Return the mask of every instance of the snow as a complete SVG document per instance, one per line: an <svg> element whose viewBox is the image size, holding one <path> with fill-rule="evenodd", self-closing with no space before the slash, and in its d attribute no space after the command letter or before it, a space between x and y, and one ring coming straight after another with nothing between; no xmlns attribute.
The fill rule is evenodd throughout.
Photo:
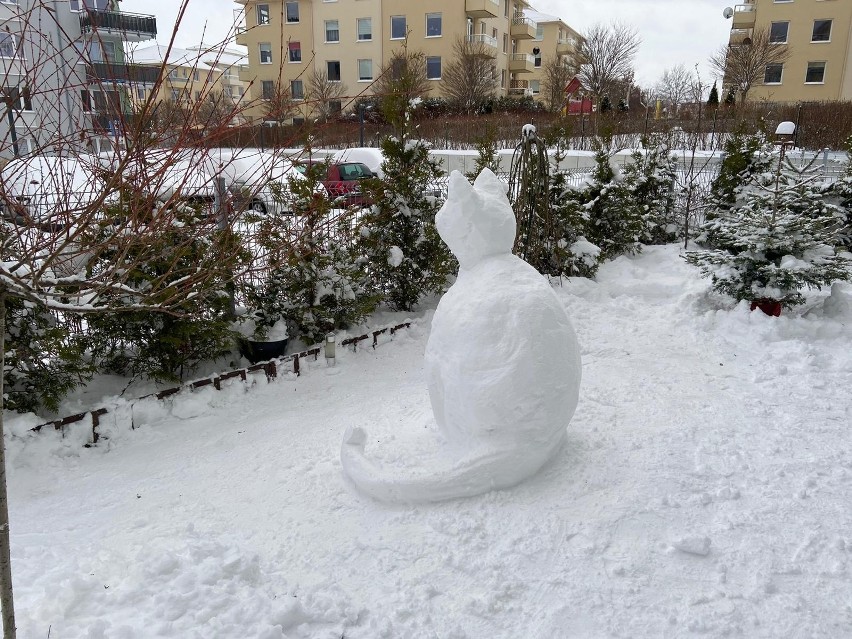
<svg viewBox="0 0 852 639"><path fill-rule="evenodd" d="M566 428L577 406L580 381L579 347L567 313L546 279L527 263L511 254L516 228L514 214L499 178L485 168L472 186L460 172L451 173L448 197L435 219L439 234L458 259L461 267L456 283L442 296L433 317L425 354L425 373L435 424L443 440L437 448L427 445L407 450L415 460L390 464L376 463L374 449L379 448L379 456L398 454L393 443L366 451L367 431L358 425L346 432L340 455L344 472L363 493L385 502L423 502L470 496L514 485L534 475L555 456L566 440ZM402 428L420 428L420 423L404 424Z"/></svg>
<svg viewBox="0 0 852 639"><path fill-rule="evenodd" d="M334 376L323 362L304 361L301 378L285 375L268 385L261 374L217 392L210 389L134 405L135 431L115 412L106 427L110 438L87 450L79 430L26 435L33 416L11 416L8 449L12 553L19 637L200 638L377 638L724 637L843 637L852 635L852 504L852 451L849 446L852 308L834 302L851 294L845 285L830 293L809 293L808 303L775 319L710 293L709 284L668 245L602 265L595 281L570 278L554 289L574 321L583 355L583 385L565 445L540 474L512 489L436 504L388 507L361 497L342 477L338 454L342 434L351 425L367 426L371 444L393 442L396 451L415 450L436 438L422 361L432 312L426 311L376 350L338 348Z"/></svg>

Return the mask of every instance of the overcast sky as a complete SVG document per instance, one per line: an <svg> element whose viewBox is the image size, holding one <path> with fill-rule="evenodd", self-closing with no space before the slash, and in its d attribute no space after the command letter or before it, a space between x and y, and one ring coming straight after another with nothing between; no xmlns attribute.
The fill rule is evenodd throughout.
<svg viewBox="0 0 852 639"><path fill-rule="evenodd" d="M665 69L683 62L689 69L698 63L703 82L712 81L707 63L708 57L726 42L731 23L722 16L726 0L533 0L533 6L539 11L556 15L580 32L597 23L618 20L636 28L643 42L637 60L637 81L644 86L653 85ZM240 7L229 0L189 0L187 12L181 24L176 42L177 46L187 46L199 43L203 37L208 44L221 41L233 25L233 9ZM131 13L153 14L158 17L159 43L166 44L176 18L178 0L122 0L122 10Z"/></svg>

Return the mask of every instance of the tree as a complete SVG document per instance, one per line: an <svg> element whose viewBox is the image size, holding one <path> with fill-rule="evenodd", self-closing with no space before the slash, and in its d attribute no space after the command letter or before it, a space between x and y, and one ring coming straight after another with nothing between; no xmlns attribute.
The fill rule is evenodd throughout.
<svg viewBox="0 0 852 639"><path fill-rule="evenodd" d="M664 70L663 74L656 87L656 94L669 108L669 114L676 115L680 105L693 96L696 79L688 69L682 64L677 65Z"/></svg>
<svg viewBox="0 0 852 639"><path fill-rule="evenodd" d="M493 97L499 83L495 65L487 53L488 46L480 40L473 40L474 36L460 37L454 42L452 60L442 69L442 79L446 98L468 113L476 112Z"/></svg>
<svg viewBox="0 0 852 639"><path fill-rule="evenodd" d="M400 47L393 52L387 64L382 67L380 75L373 84L373 92L380 100L380 108L385 119L389 123L398 131L403 130L413 102L424 97L429 92L430 84L427 75L425 53L409 50L407 37Z"/></svg>
<svg viewBox="0 0 852 639"><path fill-rule="evenodd" d="M328 73L314 69L309 75L307 80L308 92L306 98L312 104L314 116L324 122L341 110L341 99L347 94L347 87L345 83L329 80Z"/></svg>
<svg viewBox="0 0 852 639"><path fill-rule="evenodd" d="M542 66L541 91L546 105L551 112L558 112L566 102L565 88L575 75L577 71L571 64L565 56L553 56L545 59Z"/></svg>
<svg viewBox="0 0 852 639"><path fill-rule="evenodd" d="M634 60L639 48L641 41L635 29L624 24L614 23L608 26L600 23L592 27L581 42L577 52L580 66L577 76L584 88L599 100L606 94L616 95L615 84L632 76Z"/></svg>
<svg viewBox="0 0 852 639"><path fill-rule="evenodd" d="M711 68L724 78L724 83L739 93L741 102L745 102L752 87L763 84L770 65L781 65L790 57L789 45L772 42L770 29L754 30L752 37L741 43L731 43L719 49L709 60Z"/></svg>
<svg viewBox="0 0 852 639"><path fill-rule="evenodd" d="M5 639L16 637L2 417L6 402L7 331L13 344L22 337L21 321L32 321L39 340L48 340L54 323L75 317L80 325L93 316L144 312L166 317L186 317L192 305L216 305L233 273L238 245L226 207L218 207L216 216L192 207L187 200L212 191L212 184L193 183L192 166L203 163L205 151L194 150L191 162L186 158L198 135L195 124L203 119L198 102L172 110L174 117L158 118L158 94L165 76L163 72L135 114L129 111L138 87L124 65L97 62L71 37L55 41L42 34L65 32L53 2L38 0L15 6L21 21L11 21L6 29L19 29L11 40L19 45L14 62L0 68L2 86L19 87L23 78L40 92L25 119L15 108L8 112L12 127L0 127L0 155L17 158L4 168L0 182L0 203L5 214L0 218L0 599ZM44 402L54 402L74 381L65 368ZM20 367L10 377L15 392L39 381ZM110 136L112 151L97 158L87 154L92 145ZM49 371L57 362L56 353L46 352L39 363ZM212 139L224 133L224 123L205 133ZM205 248L192 259L184 259L201 240ZM185 13L187 0L179 2L177 24ZM58 333L56 348L68 345ZM30 156L21 159L25 139ZM23 354L17 350L10 359L12 363ZM172 48L177 25L166 48Z"/></svg>
<svg viewBox="0 0 852 639"><path fill-rule="evenodd" d="M281 82L275 82L270 93L262 96L264 103L263 111L265 120L282 124L292 117L297 112L298 108L296 103L292 97L290 87Z"/></svg>
<svg viewBox="0 0 852 639"><path fill-rule="evenodd" d="M710 92L707 103L707 107L715 109L720 104L719 95L716 81L715 80Z"/></svg>

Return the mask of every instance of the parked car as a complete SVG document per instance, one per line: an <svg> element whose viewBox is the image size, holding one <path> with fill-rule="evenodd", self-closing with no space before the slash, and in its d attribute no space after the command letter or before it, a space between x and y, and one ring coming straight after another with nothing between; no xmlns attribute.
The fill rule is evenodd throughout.
<svg viewBox="0 0 852 639"><path fill-rule="evenodd" d="M227 186L233 198L234 205L242 209L250 209L261 214L292 214L297 205L296 199L290 189L291 180L302 180L307 179L288 158L271 153L256 151L246 151L234 156L230 161L222 164L221 175L226 178ZM317 191L318 195L326 196L325 186L319 185Z"/></svg>
<svg viewBox="0 0 852 639"><path fill-rule="evenodd" d="M328 194L334 201L347 205L366 205L370 203L362 190L360 182L365 179L375 177L375 175L366 164L359 162L329 162L314 160L300 160L295 163L296 170L306 174L309 170L316 171L317 179L321 181Z"/></svg>
<svg viewBox="0 0 852 639"><path fill-rule="evenodd" d="M12 221L36 225L46 230L56 230L70 224L93 203L105 198L105 185L98 161L94 156L81 154L77 156L65 157L35 155L14 159L5 166L0 174L0 200L2 200L4 217Z"/></svg>

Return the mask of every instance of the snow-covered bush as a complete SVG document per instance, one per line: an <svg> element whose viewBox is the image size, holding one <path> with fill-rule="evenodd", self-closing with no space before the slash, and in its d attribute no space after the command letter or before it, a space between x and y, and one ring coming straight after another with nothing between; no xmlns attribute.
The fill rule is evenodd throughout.
<svg viewBox="0 0 852 639"><path fill-rule="evenodd" d="M632 155L632 161L624 167L622 186L626 197L634 206L638 207L642 222L640 241L644 244L664 244L675 241L679 235L682 224L675 208L676 157L670 153L666 144L661 141L651 144L643 139L644 153L636 150Z"/></svg>
<svg viewBox="0 0 852 639"><path fill-rule="evenodd" d="M833 194L837 200L843 218L842 227L839 234L839 242L845 250L852 251L852 136L846 140L847 160L847 165L844 173L833 186Z"/></svg>
<svg viewBox="0 0 852 639"><path fill-rule="evenodd" d="M364 188L373 204L359 222L358 250L367 258L371 283L375 290L390 307L396 310L412 310L425 294L440 292L445 288L448 276L455 270L457 264L436 232L434 219L441 203L438 195L429 192L430 188L443 174L439 163L430 158L428 146L424 142L412 139L389 137L384 140L381 146L384 157L382 168L383 177L364 181Z"/></svg>
<svg viewBox="0 0 852 639"><path fill-rule="evenodd" d="M4 383L5 407L11 410L22 412L30 411L35 412L42 408L54 411L67 393L91 378L91 367L83 358L84 345L81 336L69 331L67 326L58 321L56 316L45 309L30 302L13 298L6 298L5 309L5 374Z"/></svg>

